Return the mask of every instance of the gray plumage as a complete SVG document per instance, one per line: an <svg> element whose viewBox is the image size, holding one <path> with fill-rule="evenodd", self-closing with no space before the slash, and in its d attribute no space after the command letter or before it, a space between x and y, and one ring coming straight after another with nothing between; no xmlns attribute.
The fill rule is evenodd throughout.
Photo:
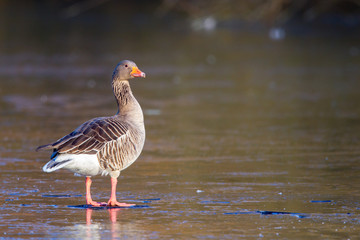
<svg viewBox="0 0 360 240"><path fill-rule="evenodd" d="M110 174L111 177L119 177L120 171L131 165L137 159L141 152L145 141L145 133L143 113L139 104L133 95L130 87L129 80L134 77L145 77L145 74L139 71L135 63L131 61L125 60L117 65L112 76L112 86L116 101L118 105L118 111L116 115L109 117L101 117L92 119L84 123L69 134L52 143L38 147L37 150L42 149L52 149L53 153L50 161L42 168L46 172L51 172L61 168L67 169L76 173L87 176L91 176L99 174Z"/></svg>

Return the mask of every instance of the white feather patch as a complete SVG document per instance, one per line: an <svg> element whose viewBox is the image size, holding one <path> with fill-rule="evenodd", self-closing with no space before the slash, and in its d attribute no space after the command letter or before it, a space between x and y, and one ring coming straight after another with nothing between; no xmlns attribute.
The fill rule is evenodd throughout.
<svg viewBox="0 0 360 240"><path fill-rule="evenodd" d="M99 174L106 175L100 167L98 159L96 154L59 154L56 158L48 162L43 168L43 172L52 172L61 168L69 170L73 172L82 176L94 176Z"/></svg>

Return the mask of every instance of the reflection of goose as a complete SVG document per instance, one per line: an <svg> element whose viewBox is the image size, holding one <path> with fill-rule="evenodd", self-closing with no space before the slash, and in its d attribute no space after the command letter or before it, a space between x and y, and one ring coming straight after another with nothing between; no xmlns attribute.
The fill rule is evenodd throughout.
<svg viewBox="0 0 360 240"><path fill-rule="evenodd" d="M129 79L136 77L145 77L145 73L141 72L133 61L124 60L117 65L112 76L112 84L113 90L118 106L118 111L115 116L107 117L102 117L89 120L81 125L71 133L53 143L38 147L37 150L42 149L53 149L53 153L50 160L43 168L43 172L51 172L63 168L86 177L86 203L95 206L105 205L107 203L99 203L92 200L90 192L91 181L90 177L100 174L105 175L110 175L111 179L111 196L107 204L110 206L132 206L132 204L120 203L116 201L116 191L117 179L121 171L131 165L141 153L145 139L145 130L142 110L139 104L133 95L129 83Z"/></svg>
<svg viewBox="0 0 360 240"><path fill-rule="evenodd" d="M122 209L120 208L109 208L108 211L110 220L112 223L116 223L117 221L117 212L118 212ZM92 223L92 213L93 209L89 208L87 208L86 211L86 225L91 225Z"/></svg>
<svg viewBox="0 0 360 240"><path fill-rule="evenodd" d="M108 211L110 220L112 223L116 223L117 221L117 212L118 212L122 209L120 208L109 208ZM93 209L89 208L87 208L86 211L86 225L88 225L92 224L92 213Z"/></svg>
<svg viewBox="0 0 360 240"><path fill-rule="evenodd" d="M76 211L76 216L73 220L72 224L61 229L61 231L55 233L56 238L63 239L87 239L91 240L96 239L144 239L144 235L149 231L152 236L157 236L153 229L149 230L146 227L141 220L133 219L129 222L122 214L125 210L122 208L110 208L106 210L101 210L88 208L84 211ZM54 232L49 232L46 238L54 238ZM83 221L85 216L86 222Z"/></svg>

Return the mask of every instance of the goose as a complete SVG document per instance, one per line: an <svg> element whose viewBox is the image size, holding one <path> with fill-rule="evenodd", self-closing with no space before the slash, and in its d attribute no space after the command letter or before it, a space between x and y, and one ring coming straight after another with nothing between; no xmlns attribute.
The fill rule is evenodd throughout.
<svg viewBox="0 0 360 240"><path fill-rule="evenodd" d="M53 150L50 161L43 166L43 171L49 173L61 169L65 169L85 177L86 195L86 204L94 207L109 206L130 207L136 204L130 204L118 202L116 198L116 188L120 172L130 166L139 156L143 148L145 140L145 130L143 113L141 107L131 91L129 80L138 77L145 78L145 73L141 71L133 61L127 60L123 60L117 64L112 75L112 88L118 107L118 111L114 116L106 117L98 117L85 122L69 134L52 143L40 146L35 150ZM90 178L97 175L109 175L111 179L111 194L108 202L97 202L92 200L90 188L92 181Z"/></svg>

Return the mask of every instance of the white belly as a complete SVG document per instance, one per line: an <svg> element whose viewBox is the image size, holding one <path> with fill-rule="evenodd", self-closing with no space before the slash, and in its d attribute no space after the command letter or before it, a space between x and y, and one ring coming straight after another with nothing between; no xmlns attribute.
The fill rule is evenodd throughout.
<svg viewBox="0 0 360 240"><path fill-rule="evenodd" d="M97 154L61 154L61 155L57 157L56 161L61 161L69 159L71 159L71 161L66 165L63 168L84 176L93 176L104 173L103 172L103 171L100 167L98 159L96 155Z"/></svg>

